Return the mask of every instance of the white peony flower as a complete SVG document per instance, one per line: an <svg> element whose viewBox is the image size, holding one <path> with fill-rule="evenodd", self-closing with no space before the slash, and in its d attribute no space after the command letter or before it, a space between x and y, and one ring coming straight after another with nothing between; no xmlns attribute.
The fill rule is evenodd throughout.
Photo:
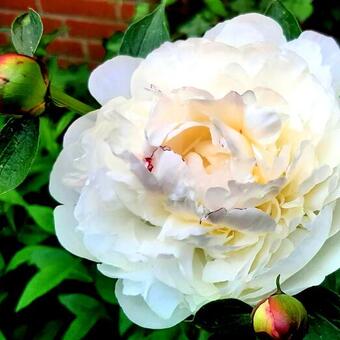
<svg viewBox="0 0 340 340"><path fill-rule="evenodd" d="M173 326L197 311L200 307L216 299L235 298L254 304L274 290L276 276L281 273L282 287L288 294L294 294L310 286L320 284L327 275L340 267L340 141L340 114L338 96L340 85L340 50L333 39L311 31L304 32L298 39L287 42L279 25L268 17L248 13L222 23L207 32L204 37L166 43L143 59L119 56L102 64L92 73L89 83L90 92L102 104L102 108L79 119L69 128L64 139L64 148L53 169L50 185L51 194L62 204L55 209L56 232L61 244L73 254L98 262L98 269L107 276L117 278L116 295L125 313L134 322L147 328L164 328Z"/></svg>

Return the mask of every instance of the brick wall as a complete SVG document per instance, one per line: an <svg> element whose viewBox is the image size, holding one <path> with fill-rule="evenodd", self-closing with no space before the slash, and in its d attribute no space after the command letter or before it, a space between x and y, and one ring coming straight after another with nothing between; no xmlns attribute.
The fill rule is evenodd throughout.
<svg viewBox="0 0 340 340"><path fill-rule="evenodd" d="M16 16L25 11L30 7L38 11L42 16L44 27L44 32L48 33L65 25L69 29L49 46L48 51L52 54L58 55L61 64L78 63L85 61L91 65L99 63L102 59L104 54L104 50L102 46L102 39L110 36L115 32L125 30L134 13L135 5L135 0L0 0L0 27L8 27ZM0 44L4 44L8 42L8 36L4 33L0 33Z"/></svg>

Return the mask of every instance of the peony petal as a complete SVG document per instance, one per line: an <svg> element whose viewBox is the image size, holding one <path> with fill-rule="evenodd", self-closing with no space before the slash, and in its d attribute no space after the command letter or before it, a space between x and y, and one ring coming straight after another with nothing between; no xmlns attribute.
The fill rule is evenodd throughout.
<svg viewBox="0 0 340 340"><path fill-rule="evenodd" d="M56 235L59 241L63 247L73 254L93 261L98 261L85 247L83 241L83 233L77 229L78 223L74 217L73 213L74 207L72 206L61 205L56 207L54 211L54 215Z"/></svg>
<svg viewBox="0 0 340 340"><path fill-rule="evenodd" d="M282 285L282 289L289 294L293 294L292 295L309 287L318 285L322 283L326 276L337 270L340 266L340 232L334 235L334 236L327 240L319 251L308 264L286 281Z"/></svg>
<svg viewBox="0 0 340 340"><path fill-rule="evenodd" d="M170 316L169 318L163 318L155 313L148 305L145 301L142 296L132 296L124 295L123 290L124 289L122 280L118 280L116 284L116 289L115 291L118 301L127 317L136 324L141 326L145 328L158 329L168 328L173 326L182 321L192 314L189 309L178 306L177 307ZM161 306L162 301L157 301Z"/></svg>
<svg viewBox="0 0 340 340"><path fill-rule="evenodd" d="M80 146L75 144L67 148L62 151L54 164L50 175L49 190L54 199L63 204L75 204L80 194L64 183L65 176L70 174L74 172L73 165L75 152L72 152L73 150L80 151Z"/></svg>
<svg viewBox="0 0 340 340"><path fill-rule="evenodd" d="M128 56L118 56L105 62L96 68L91 74L89 80L89 90L92 95L99 103L103 105L113 98L119 96L130 97L130 83L132 75L142 60L141 58L136 58Z"/></svg>
<svg viewBox="0 0 340 340"><path fill-rule="evenodd" d="M213 212L209 213L206 219L210 222L221 226L226 226L227 228L237 230L243 232L249 232L260 233L274 231L276 225L274 220L268 215L262 211L256 208L238 209L233 209L228 211L223 208Z"/></svg>
<svg viewBox="0 0 340 340"><path fill-rule="evenodd" d="M298 38L288 43L286 47L295 52L307 61L311 72L326 86L333 85L334 88L338 94L340 90L340 71L339 67L340 61L340 49L335 39L313 31L304 31Z"/></svg>
<svg viewBox="0 0 340 340"><path fill-rule="evenodd" d="M269 111L262 109L254 107L248 107L245 114L244 121L243 133L251 139L255 143L264 144L266 145L275 143L278 138L281 131L281 120L279 116L274 112Z"/></svg>
<svg viewBox="0 0 340 340"><path fill-rule="evenodd" d="M281 274L281 280L284 282L305 267L318 253L325 243L329 235L332 223L333 209L333 205L328 205L321 211L310 225L306 226L311 231L307 231L304 229L298 229L294 235L290 235L289 238L294 244L294 251L287 257L280 260L271 266L269 271L265 272L254 280L254 286L258 285L263 287L263 289L254 293L255 294L249 294L247 301L250 297L257 297L266 292L274 288L273 284L271 288L267 285L272 281L273 283L278 274ZM323 269L318 268L320 275L318 279L324 274ZM300 291L297 284L294 294Z"/></svg>
<svg viewBox="0 0 340 340"><path fill-rule="evenodd" d="M176 89L187 87L194 87L208 92L214 94L215 98L224 96L231 91L238 91L240 87L239 81L233 77L226 71L229 64L235 64L241 57L241 53L234 48L224 44L213 42L205 39L191 38L185 41L177 41L173 43L165 43L159 48L150 53L144 61L142 61L132 78L131 89L132 96L136 98L158 98L160 94L170 94Z"/></svg>
<svg viewBox="0 0 340 340"><path fill-rule="evenodd" d="M286 41L281 26L275 21L267 16L253 13L249 14L241 15L219 24L205 33L204 37L211 40L224 43L231 46L238 47L248 44L252 44L260 42L266 42L278 45L284 44Z"/></svg>

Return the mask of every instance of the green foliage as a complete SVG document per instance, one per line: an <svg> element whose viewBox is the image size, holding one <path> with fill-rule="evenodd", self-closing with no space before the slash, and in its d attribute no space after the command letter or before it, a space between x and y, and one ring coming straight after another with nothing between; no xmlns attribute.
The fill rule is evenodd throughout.
<svg viewBox="0 0 340 340"><path fill-rule="evenodd" d="M43 31L43 25L39 14L33 10L29 9L28 13L25 13L15 19L12 25L11 32L12 42L15 48L18 53L23 54L30 56L33 56L39 44Z"/></svg>
<svg viewBox="0 0 340 340"><path fill-rule="evenodd" d="M253 339L255 336L251 324L251 319L250 315L253 308L242 301L234 299L227 299L225 300L219 300L204 306L196 313L194 321L198 326L217 335L223 336L227 338L233 338L238 336L245 339Z"/></svg>
<svg viewBox="0 0 340 340"><path fill-rule="evenodd" d="M81 264L80 260L72 256L62 249L37 245L39 246L29 246L22 249L17 252L8 264L7 271L10 271L25 263L37 266L40 270L31 279L28 283L21 296L16 308L17 312L21 309L26 307L39 297L45 294L58 285L63 281L67 279L75 279L87 282L91 282L92 280L85 267Z"/></svg>
<svg viewBox="0 0 340 340"><path fill-rule="evenodd" d="M37 150L39 137L39 121L35 118L20 118L22 119L10 118L0 132L0 194L4 193L18 186L26 177L32 165Z"/></svg>
<svg viewBox="0 0 340 340"><path fill-rule="evenodd" d="M164 42L170 40L165 13L165 7L161 4L156 10L131 25L127 30L123 38L119 54L137 57L144 57Z"/></svg>
<svg viewBox="0 0 340 340"><path fill-rule="evenodd" d="M288 41L296 38L300 35L301 31L300 25L294 15L284 6L282 2L278 0L274 0L269 6L264 14L271 17L278 22L281 26Z"/></svg>
<svg viewBox="0 0 340 340"><path fill-rule="evenodd" d="M114 280L103 275L99 272L96 273L95 285L97 292L104 301L111 304L116 304L118 303L116 297L114 293L115 286L115 282Z"/></svg>
<svg viewBox="0 0 340 340"><path fill-rule="evenodd" d="M104 307L98 301L91 297L86 295L80 294L69 294L59 296L60 302L71 312L75 315L75 319L73 321L70 325L63 337L64 340L75 340L82 339L90 330L96 323L100 319L106 317L106 312Z"/></svg>

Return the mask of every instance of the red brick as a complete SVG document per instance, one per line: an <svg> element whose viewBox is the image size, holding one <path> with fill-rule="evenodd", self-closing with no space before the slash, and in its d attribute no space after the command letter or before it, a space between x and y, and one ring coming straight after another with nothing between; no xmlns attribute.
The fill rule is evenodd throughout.
<svg viewBox="0 0 340 340"><path fill-rule="evenodd" d="M41 0L42 9L45 13L64 14L79 16L85 16L102 18L111 19L116 19L116 14L115 10L116 8L116 4L104 1L92 0Z"/></svg>
<svg viewBox="0 0 340 340"><path fill-rule="evenodd" d="M129 20L134 16L135 12L135 4L131 3L123 3L121 7L121 15L123 20Z"/></svg>
<svg viewBox="0 0 340 340"><path fill-rule="evenodd" d="M59 29L64 25L62 20L52 18L44 17L42 18L44 27L44 33L48 33L53 31L57 29Z"/></svg>
<svg viewBox="0 0 340 340"><path fill-rule="evenodd" d="M35 9L36 8L35 4L35 0L1 0L1 8L14 9L25 11L26 9L30 7Z"/></svg>
<svg viewBox="0 0 340 340"><path fill-rule="evenodd" d="M104 24L74 20L66 20L66 24L69 29L69 35L72 36L90 38L100 38L107 37L111 36L114 32L119 31L123 31L127 25L114 23L110 24Z"/></svg>
<svg viewBox="0 0 340 340"><path fill-rule="evenodd" d="M89 56L92 61L102 61L105 55L105 50L101 43L90 43L88 44Z"/></svg>
<svg viewBox="0 0 340 340"><path fill-rule="evenodd" d="M54 41L48 46L47 51L52 54L62 55L66 55L81 58L79 57L84 57L83 45L80 42L76 41L72 41L58 39Z"/></svg>
<svg viewBox="0 0 340 340"><path fill-rule="evenodd" d="M70 58L58 58L58 65L62 68L67 68L72 65L78 65L84 63L84 61L80 59Z"/></svg>
<svg viewBox="0 0 340 340"><path fill-rule="evenodd" d="M9 35L5 33L0 33L0 45L4 45L8 44L9 40Z"/></svg>
<svg viewBox="0 0 340 340"><path fill-rule="evenodd" d="M12 13L14 14L2 13L0 11L0 27L10 27L12 22L16 16L16 14Z"/></svg>

